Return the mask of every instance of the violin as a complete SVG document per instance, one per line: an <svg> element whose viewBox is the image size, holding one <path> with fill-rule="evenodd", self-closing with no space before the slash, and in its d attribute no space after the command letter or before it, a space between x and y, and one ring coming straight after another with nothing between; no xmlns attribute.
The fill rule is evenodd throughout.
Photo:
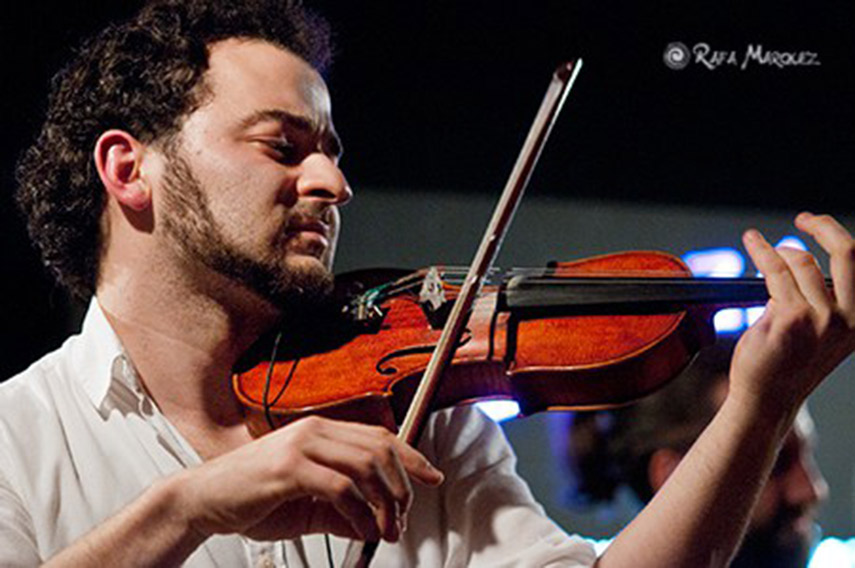
<svg viewBox="0 0 855 568"><path fill-rule="evenodd" d="M390 270L362 271L337 278L337 300L321 315L279 331L269 360L234 373L234 392L247 409L248 427L256 436L312 413L332 418L382 424L415 446L430 412L446 406L494 398L514 398L524 414L554 409L605 407L627 403L654 390L678 374L701 347L714 339L711 317L717 306L762 304L768 297L762 280L704 282L694 279L679 258L657 252L630 252L553 265L537 270L494 271L492 264L548 135L581 67L581 59L558 67L472 262L458 283L453 270L435 267L414 272ZM378 543L351 541L343 565L349 568L369 566Z"/></svg>
<svg viewBox="0 0 855 568"><path fill-rule="evenodd" d="M695 279L680 259L662 252L627 252L550 265L545 269L494 271L477 298L433 402L433 409L491 399L514 399L524 415L550 410L602 408L628 403L656 390L677 375L702 347L714 341L713 314L722 307L762 305L769 297L762 279ZM234 391L249 413L251 427L257 435L310 414L380 424L394 431L403 419L419 380L426 369L459 289L460 270L437 266L413 272L392 269L359 271L337 277L335 299L324 315L282 331L275 357L233 376Z"/></svg>
<svg viewBox="0 0 855 568"><path fill-rule="evenodd" d="M736 301L766 301L767 295L762 282L697 282L679 259L663 253L647 252L622 253L550 266L544 269L496 271L491 266L541 151L583 62L579 60L558 66L471 265L466 271L437 267L417 271L365 270L337 277L335 298L322 312L278 332L271 357L234 373L233 391L248 410L249 429L257 436L309 414L381 424L404 435L409 443L415 443L426 414L438 408L486 399L511 398L519 403L523 415L551 409L594 408L626 403L649 393L680 372L699 349L715 337L710 318L716 307Z"/></svg>

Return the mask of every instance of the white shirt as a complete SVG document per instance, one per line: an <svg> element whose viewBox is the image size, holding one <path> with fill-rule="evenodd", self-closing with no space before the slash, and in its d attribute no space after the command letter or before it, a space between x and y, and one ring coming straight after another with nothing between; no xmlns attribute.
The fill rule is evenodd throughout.
<svg viewBox="0 0 855 568"><path fill-rule="evenodd" d="M140 388L133 368L96 301L92 302L80 335L70 337L60 349L42 358L26 371L0 385L0 566L34 566L56 553L138 497L154 480L202 462L197 454ZM439 490L417 486L407 530L398 544L381 543L372 566L592 566L596 556L591 546L577 537L569 537L547 518L515 470L515 458L500 429L474 409L461 407L435 413L427 425L420 449L447 477ZM324 536L312 535L292 541L257 543L233 534L209 538L184 564L191 567L231 566L328 567ZM341 563L348 541L332 538L335 565Z"/></svg>

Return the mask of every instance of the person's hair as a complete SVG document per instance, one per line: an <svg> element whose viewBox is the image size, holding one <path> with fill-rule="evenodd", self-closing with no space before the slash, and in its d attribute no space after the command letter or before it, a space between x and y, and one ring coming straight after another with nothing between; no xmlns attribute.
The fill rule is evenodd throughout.
<svg viewBox="0 0 855 568"><path fill-rule="evenodd" d="M577 412L572 414L566 434L566 459L572 474L568 501L571 506L581 506L612 501L619 486L628 486L643 503L654 494L648 476L648 465L651 457L656 450L668 448L684 454L716 414L719 402L714 397L715 388L726 383L736 338L731 336L721 336L714 345L701 351L684 372L663 389L629 406L607 411Z"/></svg>
<svg viewBox="0 0 855 568"><path fill-rule="evenodd" d="M101 218L106 200L94 163L93 150L100 133L113 128L125 130L145 144L168 140L179 131L184 118L206 101L205 75L208 65L208 46L229 38L258 39L272 43L298 55L322 74L332 60L329 27L321 17L303 7L300 0L153 0L129 21L111 25L81 46L72 61L53 78L45 121L35 143L22 154L16 171L18 184L16 199L27 220L29 234L39 250L45 265L74 295L84 299L95 292L102 245Z"/></svg>

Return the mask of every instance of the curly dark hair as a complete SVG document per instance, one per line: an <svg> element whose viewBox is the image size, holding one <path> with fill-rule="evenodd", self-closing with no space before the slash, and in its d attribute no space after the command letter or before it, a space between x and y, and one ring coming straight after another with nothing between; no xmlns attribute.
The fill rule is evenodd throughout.
<svg viewBox="0 0 855 568"><path fill-rule="evenodd" d="M82 45L71 62L53 78L44 125L34 144L24 152L17 166L17 202L27 218L29 235L40 251L45 265L75 296L84 299L95 293L102 245L100 222L106 200L91 156L100 133L112 128L126 130L145 144L168 139L179 130L184 117L205 101L204 74L208 67L208 47L215 42L230 38L261 39L290 50L323 74L331 60L331 44L328 23L297 0L155 0L146 4L136 16L125 22L112 25Z"/></svg>

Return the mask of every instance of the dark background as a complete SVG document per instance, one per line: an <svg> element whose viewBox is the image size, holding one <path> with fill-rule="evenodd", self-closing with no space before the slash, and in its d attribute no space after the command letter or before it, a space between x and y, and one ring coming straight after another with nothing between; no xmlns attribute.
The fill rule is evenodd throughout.
<svg viewBox="0 0 855 568"><path fill-rule="evenodd" d="M421 188L439 192L499 192L556 64L581 55L586 64L529 190L540 194L644 203L852 212L855 198L851 188L855 134L852 32L855 10L850 2L675 2L571 2L536 0L515 3L375 0L370 2L328 1L316 3L336 30L337 60L328 78L333 95L336 124L346 144L345 169L353 187ZM5 4L0 15L0 45L5 74L2 96L2 201L4 284L1 376L8 376L60 341L77 320L65 296L42 271L12 204L13 164L41 120L49 78L79 40L111 20L131 13L138 3L92 1L50 6L42 2ZM690 47L704 41L714 49L735 50L741 60L748 45L762 44L767 50L815 52L821 66L779 68L752 63L745 69L726 65L713 71L694 63L677 72L663 64L665 46L677 40Z"/></svg>

